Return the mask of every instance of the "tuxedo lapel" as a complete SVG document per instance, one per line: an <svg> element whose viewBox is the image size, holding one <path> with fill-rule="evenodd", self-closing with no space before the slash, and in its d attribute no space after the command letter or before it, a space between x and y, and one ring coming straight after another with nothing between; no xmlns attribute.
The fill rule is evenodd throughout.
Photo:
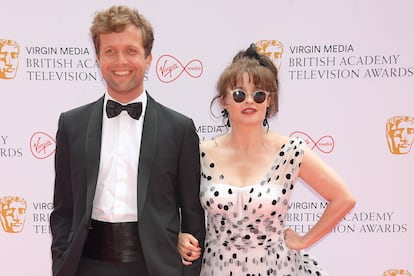
<svg viewBox="0 0 414 276"><path fill-rule="evenodd" d="M104 97L101 97L96 103L92 105L92 109L88 120L86 137L85 146L85 150L87 190L86 199L86 218L89 218L91 215L93 199L95 192L97 182L100 159L101 146L102 130L102 121L103 103Z"/></svg>
<svg viewBox="0 0 414 276"><path fill-rule="evenodd" d="M155 155L158 131L158 118L157 107L155 101L147 94L148 98L143 127L141 145L139 161L138 173L138 177L137 181L138 185L137 191L138 195L138 218L141 216L144 204L149 183L149 178L151 174L152 169L152 165L154 161Z"/></svg>

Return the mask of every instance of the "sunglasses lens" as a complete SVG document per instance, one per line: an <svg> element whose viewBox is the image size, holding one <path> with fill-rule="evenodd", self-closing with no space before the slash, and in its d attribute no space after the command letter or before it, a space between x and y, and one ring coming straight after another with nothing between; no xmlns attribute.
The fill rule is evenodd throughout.
<svg viewBox="0 0 414 276"><path fill-rule="evenodd" d="M255 91L253 98L256 103L263 103L265 101L266 97L266 93L262 91L257 91L256 93Z"/></svg>
<svg viewBox="0 0 414 276"><path fill-rule="evenodd" d="M234 92L233 90L232 97L233 95L233 100L238 103L240 103L244 101L246 96L244 91L239 90L235 90Z"/></svg>

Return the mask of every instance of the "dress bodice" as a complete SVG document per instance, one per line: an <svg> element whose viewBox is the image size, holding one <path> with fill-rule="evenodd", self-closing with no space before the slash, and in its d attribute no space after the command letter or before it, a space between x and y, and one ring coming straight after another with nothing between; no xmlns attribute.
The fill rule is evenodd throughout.
<svg viewBox="0 0 414 276"><path fill-rule="evenodd" d="M262 275L293 275L297 276L320 275L326 275L316 262L303 252L290 249L285 244L283 234L285 227L285 220L291 196L297 179L304 151L302 141L296 138L292 138L282 145L263 176L255 182L243 187L236 187L226 177L211 157L208 152L201 150L201 176L200 197L201 203L207 213L207 230L201 275L206 276L253 275L257 276Z"/></svg>

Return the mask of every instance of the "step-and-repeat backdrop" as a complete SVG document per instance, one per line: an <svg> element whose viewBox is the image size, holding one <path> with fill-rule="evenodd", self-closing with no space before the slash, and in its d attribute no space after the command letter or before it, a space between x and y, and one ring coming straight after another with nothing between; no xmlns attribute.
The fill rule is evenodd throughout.
<svg viewBox="0 0 414 276"><path fill-rule="evenodd" d="M272 130L303 138L309 146L340 173L350 186L358 201L357 205L329 235L308 250L332 276L366 275L378 276L389 270L389 275L414 275L414 259L410 250L414 242L414 218L411 204L414 193L414 107L414 57L413 18L414 2L408 0L288 1L269 1L249 2L237 0L192 1L188 0L164 1L79 1L16 1L2 2L0 38L0 222L0 275L51 275L49 216L52 209L54 171L53 164L58 115L62 112L100 97L105 91L89 35L89 29L94 12L114 4L126 4L135 7L151 21L155 30L154 59L145 81L146 90L159 101L193 118L201 141L226 133L222 120L211 116L209 107L218 76L236 53L253 42L263 51L270 55L280 70L280 113L269 121ZM305 233L318 219L327 204L302 182L297 188L288 217L288 224L300 233Z"/></svg>

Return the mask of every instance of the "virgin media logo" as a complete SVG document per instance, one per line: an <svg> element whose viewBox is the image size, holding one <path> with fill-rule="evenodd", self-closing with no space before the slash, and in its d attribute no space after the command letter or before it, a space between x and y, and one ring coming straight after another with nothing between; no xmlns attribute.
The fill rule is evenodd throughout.
<svg viewBox="0 0 414 276"><path fill-rule="evenodd" d="M201 61L197 59L193 59L186 64L184 66L179 60L172 56L167 54L159 57L156 63L156 73L158 78L161 82L168 83L172 82L179 78L184 72L189 76L194 78L198 78L202 75L203 71L203 66Z"/></svg>
<svg viewBox="0 0 414 276"><path fill-rule="evenodd" d="M38 159L44 159L50 156L55 153L56 144L55 140L49 135L47 133L41 132L37 132L32 135L32 136L30 140L30 149L33 156Z"/></svg>
<svg viewBox="0 0 414 276"><path fill-rule="evenodd" d="M316 148L317 149L321 152L325 153L327 154L332 152L334 148L334 140L332 136L328 135L323 136L316 140L312 139L309 135L304 132L300 131L295 131L288 136L292 137L296 137L302 139L312 150Z"/></svg>

